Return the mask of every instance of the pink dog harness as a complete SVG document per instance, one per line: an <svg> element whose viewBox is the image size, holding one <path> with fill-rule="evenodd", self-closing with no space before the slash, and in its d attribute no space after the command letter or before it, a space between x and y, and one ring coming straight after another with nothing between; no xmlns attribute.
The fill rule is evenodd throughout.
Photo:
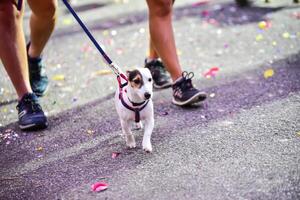
<svg viewBox="0 0 300 200"><path fill-rule="evenodd" d="M140 122L140 113L147 105L149 101L149 100L139 103L136 103L129 100L129 97L128 99L134 107L132 107L128 105L125 101L123 97L123 91L121 87L120 88L119 95L119 99L120 99L123 106L129 110L133 111L135 114L135 121L136 123ZM142 106L140 107L135 107L136 106Z"/></svg>

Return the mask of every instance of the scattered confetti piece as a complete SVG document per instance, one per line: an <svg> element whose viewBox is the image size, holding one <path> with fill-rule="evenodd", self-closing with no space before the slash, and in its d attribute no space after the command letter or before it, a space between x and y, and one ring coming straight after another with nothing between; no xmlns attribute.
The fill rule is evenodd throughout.
<svg viewBox="0 0 300 200"><path fill-rule="evenodd" d="M261 21L258 23L258 27L261 29L266 29L267 27L267 23L265 21Z"/></svg>
<svg viewBox="0 0 300 200"><path fill-rule="evenodd" d="M177 55L180 56L182 55L182 51L178 49L177 50Z"/></svg>
<svg viewBox="0 0 300 200"><path fill-rule="evenodd" d="M94 71L94 75L99 75L97 76L106 75L112 74L112 71L110 70L99 70L95 72Z"/></svg>
<svg viewBox="0 0 300 200"><path fill-rule="evenodd" d="M264 39L263 35L259 34L260 35L257 35L255 39L256 39L257 42L262 41Z"/></svg>
<svg viewBox="0 0 300 200"><path fill-rule="evenodd" d="M70 18L67 18L63 19L63 24L66 25L72 25L73 24L73 20Z"/></svg>
<svg viewBox="0 0 300 200"><path fill-rule="evenodd" d="M211 93L209 96L212 98L216 97L215 96L215 93Z"/></svg>
<svg viewBox="0 0 300 200"><path fill-rule="evenodd" d="M141 34L144 33L145 33L145 29L144 28L140 28L139 31Z"/></svg>
<svg viewBox="0 0 300 200"><path fill-rule="evenodd" d="M112 155L113 160L114 159L120 155L120 153L118 152L113 152Z"/></svg>
<svg viewBox="0 0 300 200"><path fill-rule="evenodd" d="M92 47L88 44L84 44L82 48L81 49L82 52L87 52L85 53L90 52L92 51Z"/></svg>
<svg viewBox="0 0 300 200"><path fill-rule="evenodd" d="M274 70L273 69L269 69L264 72L264 77L267 79L273 76L274 74Z"/></svg>
<svg viewBox="0 0 300 200"><path fill-rule="evenodd" d="M168 111L162 111L164 110L160 111L159 112L160 117L161 116L165 116L169 114Z"/></svg>
<svg viewBox="0 0 300 200"><path fill-rule="evenodd" d="M36 148L36 151L43 151L43 147L40 146Z"/></svg>
<svg viewBox="0 0 300 200"><path fill-rule="evenodd" d="M98 182L94 183L91 187L92 191L97 192L106 190L108 188L108 184L107 184L103 182Z"/></svg>
<svg viewBox="0 0 300 200"><path fill-rule="evenodd" d="M209 12L208 10L203 10L201 13L202 17L208 17L210 13Z"/></svg>
<svg viewBox="0 0 300 200"><path fill-rule="evenodd" d="M87 129L87 133L90 135L94 134L96 132L94 131L89 129L88 131Z"/></svg>
<svg viewBox="0 0 300 200"><path fill-rule="evenodd" d="M191 5L194 7L195 7L207 4L209 1L210 0L203 0L196 2Z"/></svg>
<svg viewBox="0 0 300 200"><path fill-rule="evenodd" d="M15 139L19 138L19 136L14 130L10 129L7 129L3 132L5 133L0 133L0 142L5 141L6 141L6 143L7 145L11 143L11 140L17 140Z"/></svg>
<svg viewBox="0 0 300 200"><path fill-rule="evenodd" d="M72 100L73 103L75 103L78 99L79 98L73 97Z"/></svg>
<svg viewBox="0 0 300 200"><path fill-rule="evenodd" d="M119 48L115 50L117 51L116 52L118 55L122 55L123 53L123 49Z"/></svg>
<svg viewBox="0 0 300 200"><path fill-rule="evenodd" d="M273 41L272 44L273 46L277 46L277 42L275 41Z"/></svg>
<svg viewBox="0 0 300 200"><path fill-rule="evenodd" d="M269 21L261 21L258 23L258 27L263 30L271 27L271 22Z"/></svg>
<svg viewBox="0 0 300 200"><path fill-rule="evenodd" d="M210 18L208 21L208 23L212 25L217 26L219 25L219 23L216 19Z"/></svg>
<svg viewBox="0 0 300 200"><path fill-rule="evenodd" d="M117 31L116 30L112 30L111 33L112 36L116 36L117 35Z"/></svg>
<svg viewBox="0 0 300 200"><path fill-rule="evenodd" d="M284 32L282 35L282 37L286 39L290 38L290 34L288 32Z"/></svg>
<svg viewBox="0 0 300 200"><path fill-rule="evenodd" d="M109 31L107 30L105 30L102 32L103 36L108 36L109 35Z"/></svg>
<svg viewBox="0 0 300 200"><path fill-rule="evenodd" d="M65 80L65 76L61 74L57 74L59 75L55 75L51 78L55 81L61 81Z"/></svg>
<svg viewBox="0 0 300 200"><path fill-rule="evenodd" d="M219 70L219 68L217 67L213 67L211 68L207 71L204 73L204 77L206 78L210 78L216 76L216 74Z"/></svg>
<svg viewBox="0 0 300 200"><path fill-rule="evenodd" d="M297 19L300 19L300 12L295 12L292 14L292 18L293 17Z"/></svg>

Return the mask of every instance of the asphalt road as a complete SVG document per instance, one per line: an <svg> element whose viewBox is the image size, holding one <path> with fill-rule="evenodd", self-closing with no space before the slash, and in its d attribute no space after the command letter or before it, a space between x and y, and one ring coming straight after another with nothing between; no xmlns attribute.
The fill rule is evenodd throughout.
<svg viewBox="0 0 300 200"><path fill-rule="evenodd" d="M252 8L239 9L230 1L221 0L202 5L193 4L198 1L183 1L177 0L174 15L174 25L179 55L184 69L195 73L194 83L209 94L208 100L202 105L186 108L180 108L171 104L171 89L156 91L154 99L155 115L155 126L152 139L153 154L144 153L141 147L142 131L136 131L137 149L128 150L121 135L120 122L114 109L113 94L117 84L112 74L103 75L103 70L107 69L97 52L64 9L60 6L60 16L57 29L50 41L44 55L48 73L51 80L49 93L40 100L49 117L50 127L45 131L24 133L19 130L16 123L15 96L4 70L0 67L0 199L216 199L300 199L300 41L300 21L296 16L300 9L289 0L277 1L267 4L257 1ZM148 35L146 5L138 0L131 0L126 5L109 1L89 1L75 6L78 11L111 57L125 69L130 69L142 65L147 49ZM108 190L97 193L91 191L91 184L102 180L109 184ZM220 69L214 78L206 78L203 74L209 69L216 66ZM269 21L272 25L262 31L257 24L263 20ZM120 153L116 158L112 158L113 151ZM26 12L25 25L29 19Z"/></svg>

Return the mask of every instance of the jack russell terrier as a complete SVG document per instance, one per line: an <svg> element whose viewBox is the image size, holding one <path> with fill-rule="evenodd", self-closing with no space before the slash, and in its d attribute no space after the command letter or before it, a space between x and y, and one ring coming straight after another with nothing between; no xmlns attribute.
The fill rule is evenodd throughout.
<svg viewBox="0 0 300 200"><path fill-rule="evenodd" d="M153 94L153 82L151 74L148 68L139 68L132 71L127 71L128 83L124 88L118 89L115 94L115 104L118 115L119 115L122 129L122 131L126 138L126 145L130 148L135 148L136 144L134 136L131 130L134 125L134 121L138 127L142 128L141 120L145 121L144 122L144 133L142 145L143 149L147 152L152 152L151 136L154 126L154 115L152 98Z"/></svg>

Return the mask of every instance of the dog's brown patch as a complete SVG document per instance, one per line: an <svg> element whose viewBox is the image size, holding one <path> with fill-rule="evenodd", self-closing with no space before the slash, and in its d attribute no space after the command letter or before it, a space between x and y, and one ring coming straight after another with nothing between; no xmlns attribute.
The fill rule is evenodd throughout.
<svg viewBox="0 0 300 200"><path fill-rule="evenodd" d="M144 83L143 80L142 75L138 70L134 70L132 71L127 71L127 74L129 82L131 86L131 87L136 88L140 88L142 87Z"/></svg>

